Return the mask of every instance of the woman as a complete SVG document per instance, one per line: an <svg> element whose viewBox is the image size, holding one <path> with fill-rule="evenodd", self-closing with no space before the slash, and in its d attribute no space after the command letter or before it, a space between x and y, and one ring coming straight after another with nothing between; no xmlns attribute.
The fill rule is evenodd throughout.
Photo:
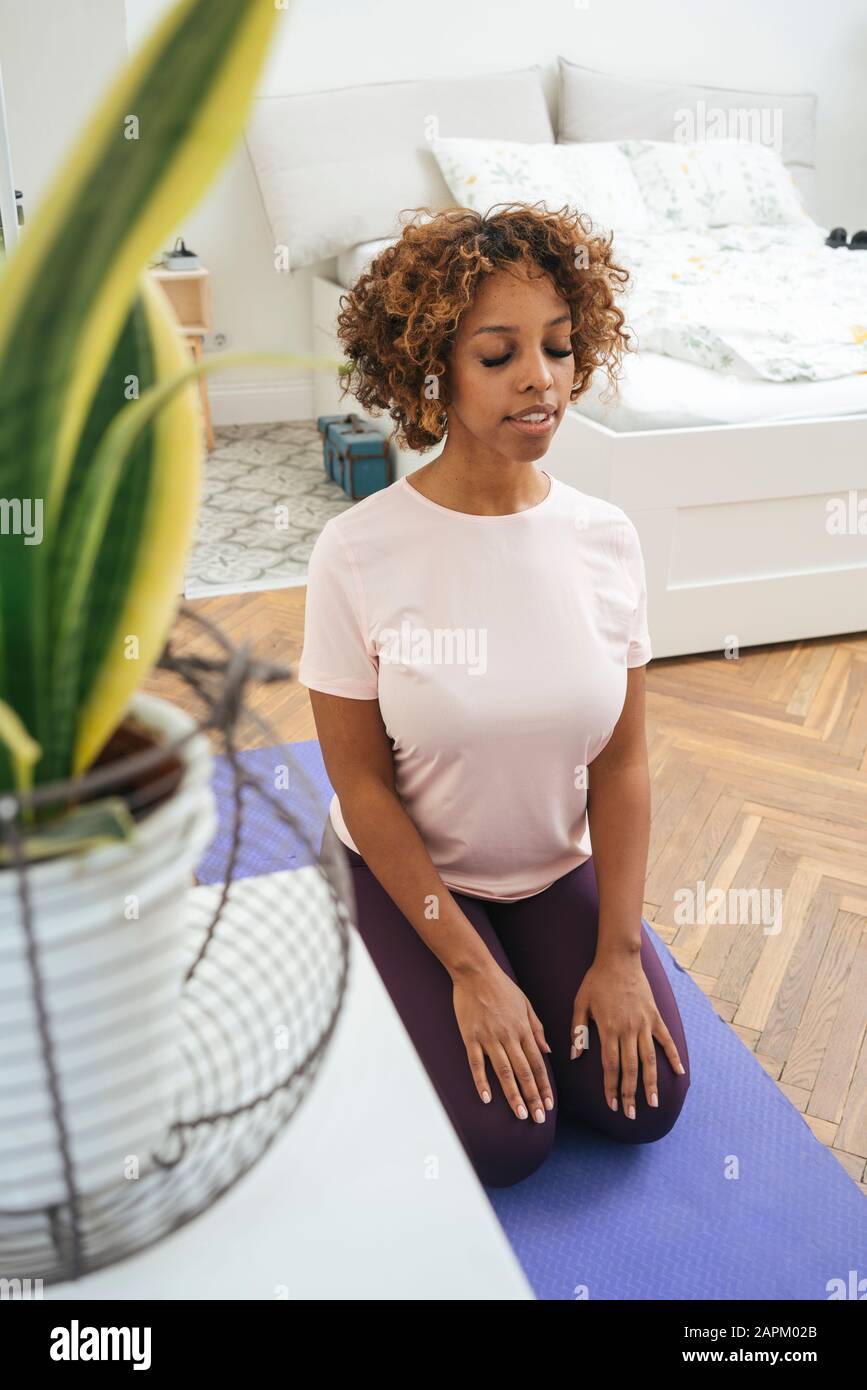
<svg viewBox="0 0 867 1390"><path fill-rule="evenodd" d="M650 1142L668 1133L681 1110L690 1080L686 1039L671 988L641 919L650 825L650 793L644 725L644 665L650 658L643 562L636 530L621 508L576 490L538 468L568 403L586 390L595 367L611 372L629 341L614 296L629 276L611 260L611 243L589 233L580 215L513 203L492 217L458 208L405 226L398 242L381 253L342 299L337 331L352 366L346 386L373 415L388 409L399 447L425 451L446 437L440 456L327 522L310 556L301 682L308 687L325 765L335 791L325 836L342 842L352 869L359 930L481 1181L507 1186L534 1172L552 1148L557 1111L623 1142Z"/></svg>

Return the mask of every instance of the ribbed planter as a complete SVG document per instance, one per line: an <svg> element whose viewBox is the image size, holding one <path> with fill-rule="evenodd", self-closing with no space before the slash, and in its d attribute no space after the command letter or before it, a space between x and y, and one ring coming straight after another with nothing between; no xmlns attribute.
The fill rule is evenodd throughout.
<svg viewBox="0 0 867 1390"><path fill-rule="evenodd" d="M174 1117L180 1034L178 1002L190 955L183 931L186 895L196 866L216 829L216 809L211 786L212 756L207 738L199 733L179 750L184 772L172 795L137 823L134 840L35 865L27 871L38 969L43 981L47 1027L65 1130L65 1142L76 1190L86 1194L148 1171ZM68 1201L68 1173L41 1033L15 869L0 870L0 1210L23 1211ZM165 744L193 729L190 717L168 702L138 693L129 711Z"/></svg>

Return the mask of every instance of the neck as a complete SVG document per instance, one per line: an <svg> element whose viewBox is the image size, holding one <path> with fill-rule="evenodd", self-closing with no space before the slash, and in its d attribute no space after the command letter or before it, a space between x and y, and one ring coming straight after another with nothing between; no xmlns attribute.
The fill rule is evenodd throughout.
<svg viewBox="0 0 867 1390"><path fill-rule="evenodd" d="M444 448L440 456L417 472L416 476L447 499L449 505L481 515L501 515L519 511L536 505L547 496L550 485L539 465L532 462L501 460L494 464L470 463Z"/></svg>

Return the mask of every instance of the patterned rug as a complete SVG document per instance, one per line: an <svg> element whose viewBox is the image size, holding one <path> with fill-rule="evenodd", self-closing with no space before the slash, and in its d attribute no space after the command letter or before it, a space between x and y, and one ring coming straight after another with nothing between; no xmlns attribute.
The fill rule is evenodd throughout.
<svg viewBox="0 0 867 1390"><path fill-rule="evenodd" d="M322 443L314 421L292 421L269 424L219 426L214 429L216 446L206 458L204 486L195 542L188 561L184 592L186 598L287 587L306 583L309 554L326 521L354 504L324 472Z"/></svg>

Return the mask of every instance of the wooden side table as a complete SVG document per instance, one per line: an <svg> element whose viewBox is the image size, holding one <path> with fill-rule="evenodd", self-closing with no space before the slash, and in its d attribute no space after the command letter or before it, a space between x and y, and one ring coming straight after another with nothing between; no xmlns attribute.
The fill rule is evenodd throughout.
<svg viewBox="0 0 867 1390"><path fill-rule="evenodd" d="M204 336L211 328L211 317L209 271L201 267L186 271L174 271L158 267L148 273L159 282L172 305L196 361L202 361ZM214 436L205 375L198 377L208 449L214 449Z"/></svg>

